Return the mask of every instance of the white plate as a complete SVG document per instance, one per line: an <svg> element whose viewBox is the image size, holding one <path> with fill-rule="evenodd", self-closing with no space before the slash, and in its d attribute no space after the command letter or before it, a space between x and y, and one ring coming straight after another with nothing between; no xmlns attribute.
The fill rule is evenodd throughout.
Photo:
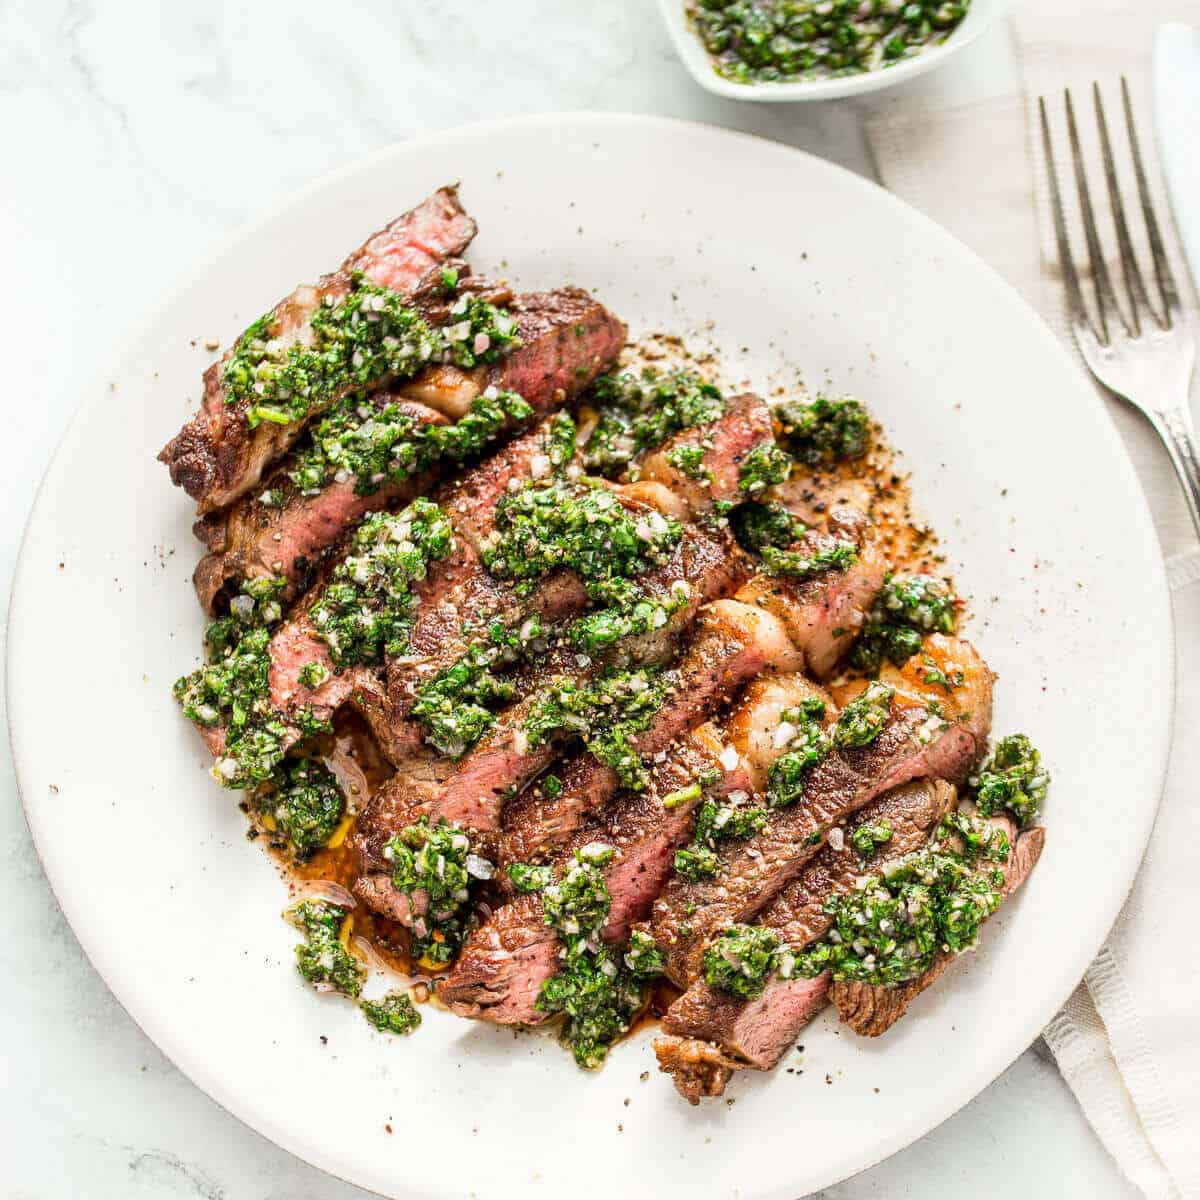
<svg viewBox="0 0 1200 1200"><path fill-rule="evenodd" d="M317 186L230 246L154 320L112 374L97 379L49 469L28 528L12 601L8 687L15 761L33 835L59 902L95 966L140 1025L199 1086L263 1134L326 1170L392 1196L793 1197L851 1174L916 1139L974 1096L1030 1043L1077 981L1109 928L1136 870L1161 788L1171 711L1170 619L1163 572L1144 502L1108 418L1057 341L1002 281L929 221L858 177L775 144L698 126L623 116L568 116L490 123L399 146ZM482 228L472 261L533 288L571 281L593 288L641 333L658 329L715 335L731 374L762 386L796 377L863 397L906 453L920 503L946 538L951 567L975 598L971 629L998 673L996 729L1029 731L1054 770L1047 852L1027 887L985 929L983 953L960 964L882 1041L858 1040L821 1020L804 1034L803 1074L742 1075L725 1101L691 1110L654 1069L649 1030L619 1047L599 1075L581 1074L551 1039L466 1023L430 1009L419 1035L393 1042L373 1033L351 1005L307 993L294 976L283 886L268 858L244 839L246 819L207 775L208 757L170 698L170 682L196 661L203 622L190 587L192 509L152 456L194 405L208 337L230 338L298 281L313 279L395 213L454 177Z"/></svg>
<svg viewBox="0 0 1200 1200"><path fill-rule="evenodd" d="M686 0L658 0L660 11L672 39L676 52L698 84L710 92L730 99L761 102L783 102L827 100L864 94L895 86L933 69L974 41L1008 9L1010 0L973 0L964 19L945 42L888 68L839 77L783 82L739 83L717 74L703 44L689 25L686 12Z"/></svg>

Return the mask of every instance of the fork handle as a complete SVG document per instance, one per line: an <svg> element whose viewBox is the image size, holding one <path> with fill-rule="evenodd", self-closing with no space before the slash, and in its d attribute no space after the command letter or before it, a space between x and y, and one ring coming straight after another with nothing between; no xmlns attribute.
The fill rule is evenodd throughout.
<svg viewBox="0 0 1200 1200"><path fill-rule="evenodd" d="M1155 424L1172 460L1183 488L1197 535L1200 535L1200 453L1197 448L1195 431L1186 399L1177 410L1160 412L1156 417Z"/></svg>

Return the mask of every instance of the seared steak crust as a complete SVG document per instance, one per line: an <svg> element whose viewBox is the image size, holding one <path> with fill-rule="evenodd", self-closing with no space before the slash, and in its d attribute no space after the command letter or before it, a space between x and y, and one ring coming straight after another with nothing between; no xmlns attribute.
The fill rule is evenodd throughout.
<svg viewBox="0 0 1200 1200"><path fill-rule="evenodd" d="M661 799L689 784L710 768L718 777L705 794L718 799L746 782L740 771L723 772L718 764L719 745L714 732L703 728L681 740L671 758L653 769L651 784L644 792L622 797L566 841L553 861L558 868L570 862L575 849L597 841L614 847L615 855L603 871L612 902L603 937L613 943L625 940L634 921L644 915L672 868L674 850L687 840L700 797L665 808ZM458 1013L497 1022L531 1024L543 1019L534 1006L542 985L557 969L557 938L545 924L540 896L520 897L492 914L468 941L445 982L439 988L439 997ZM527 953L528 948L548 938L556 947L553 958Z"/></svg>
<svg viewBox="0 0 1200 1200"><path fill-rule="evenodd" d="M907 784L873 803L845 829L846 837L838 850L827 843L806 869L782 891L756 922L774 932L782 943L798 949L825 935L832 920L823 907L830 896L850 892L859 876L922 848L954 802L955 789L942 782ZM824 1005L829 981L826 973L816 978L773 979L759 998L748 1001L711 987L701 977L666 1011L663 1031L680 1039L708 1041L729 1070L750 1067L764 1071L773 1068L807 1022ZM849 840L857 825L887 820L893 835L866 867L860 862ZM659 1055L661 1069L674 1073L673 1063L690 1061L695 1050L681 1056L668 1052L669 1039L663 1038ZM679 1091L691 1100L694 1088L690 1069L674 1080Z"/></svg>
<svg viewBox="0 0 1200 1200"><path fill-rule="evenodd" d="M308 334L312 315L325 300L335 300L347 293L353 273L361 272L375 284L412 297L432 270L464 250L476 232L475 222L464 212L454 188L444 188L370 238L332 274L324 277L316 286L300 286L272 310L272 334L285 344L303 340ZM169 466L172 481L198 502L201 514L223 507L257 485L266 466L289 448L302 431L303 423L296 420L284 426L265 421L252 429L247 420L245 403L226 404L222 378L231 350L205 372L202 408L165 447L158 457Z"/></svg>
<svg viewBox="0 0 1200 1200"><path fill-rule="evenodd" d="M794 645L804 656L806 669L820 681L829 677L857 637L887 572L887 563L869 535L866 519L855 510L841 509L831 514L827 532L814 530L807 532L794 549L809 556L832 546L837 539L852 542L857 548L857 559L843 571L828 571L803 581L786 576L756 575L739 593L737 598L761 607L782 621Z"/></svg>
<svg viewBox="0 0 1200 1200"><path fill-rule="evenodd" d="M829 988L829 999L837 1010L842 1021L860 1035L874 1037L884 1034L906 1013L913 1000L934 983L957 956L950 953L942 953L924 975L907 983L891 987L848 981L835 982ZM994 822L1004 828L1011 840L1012 850L1008 861L1003 868L1005 876L1004 897L1011 895L1028 877L1039 858L1044 846L1045 830L1039 826L1017 836L1015 826L1005 818L993 818Z"/></svg>
<svg viewBox="0 0 1200 1200"><path fill-rule="evenodd" d="M741 629L710 608L701 617L694 637L678 665L679 679L647 730L634 739L640 755L650 757L664 752L679 735L699 724L723 705L742 685L768 665L761 648ZM616 793L620 783L615 771L585 752L572 761L562 773L562 793L554 798L536 798L528 794L517 797L506 809L501 855L505 862L525 861L553 854L595 811Z"/></svg>
<svg viewBox="0 0 1200 1200"><path fill-rule="evenodd" d="M965 643L959 643L961 659L973 658L977 666L962 690L971 692L971 710L966 720L931 728L932 710L918 703L899 706L877 739L866 746L831 753L807 778L803 800L774 812L764 832L731 848L717 877L692 883L676 878L670 882L654 906L647 928L667 957L667 974L679 986L688 987L697 977L706 942L729 924L750 921L813 859L830 828L883 793L914 779L937 778L960 782L982 755L990 725L991 675Z"/></svg>

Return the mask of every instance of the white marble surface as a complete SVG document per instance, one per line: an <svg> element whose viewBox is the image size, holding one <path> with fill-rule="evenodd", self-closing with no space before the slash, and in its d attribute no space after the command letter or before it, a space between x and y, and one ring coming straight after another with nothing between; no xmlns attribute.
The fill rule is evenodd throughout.
<svg viewBox="0 0 1200 1200"><path fill-rule="evenodd" d="M674 58L649 1L515 0L504 6L469 0L403 6L384 0L313 4L284 0L0 1L0 139L6 164L0 195L0 256L11 282L1 303L8 364L0 523L0 576L6 600L22 527L37 480L74 405L73 383L101 371L124 334L239 223L267 210L300 184L396 139L491 115L588 107L656 112L737 127L770 136L870 172L853 108L754 105L720 101L696 89ZM366 1194L314 1170L259 1138L201 1094L141 1035L88 964L54 903L29 841L5 747L0 779L0 906L7 931L1 940L0 1143L5 1147L0 1195L45 1200L72 1197L201 1197L205 1200L339 1199ZM1133 1196L1087 1126L1047 1054L1035 1046L968 1108L908 1151L825 1194L850 1199L958 1193L1007 1199L1016 1180L1026 1194L1069 1198ZM1008 44L1002 33L971 49L960 62L884 103L958 99L1000 90L1012 83ZM136 913L121 935L138 937Z"/></svg>

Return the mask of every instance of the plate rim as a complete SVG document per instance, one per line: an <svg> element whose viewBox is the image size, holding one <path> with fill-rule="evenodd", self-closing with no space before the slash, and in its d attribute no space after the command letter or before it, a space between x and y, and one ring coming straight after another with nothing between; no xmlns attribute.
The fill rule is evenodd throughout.
<svg viewBox="0 0 1200 1200"><path fill-rule="evenodd" d="M37 586L30 581L30 536L51 477L83 416L100 399L85 381L103 381L130 358L139 340L231 251L322 191L395 158L415 154L432 145L519 128L573 124L614 128L632 123L671 132L757 143L760 150L783 159L798 155L817 169L840 175L848 185L873 194L976 269L977 277L1031 319L1038 338L1066 363L1073 356L1023 295L969 246L924 213L873 181L832 161L763 136L696 121L640 112L570 111L502 117L466 123L393 142L319 176L215 242L214 248L129 327L113 353L97 355L79 376L81 396L55 445L29 507L13 572L8 611L4 680L7 726L17 788L35 852L58 905L88 961L134 1024L202 1093L248 1127L318 1170L376 1195L386 1194L344 1173L348 1165L319 1145L301 1142L266 1109L247 1110L236 1093L150 1007L139 1013L138 997L127 1000L105 970L102 939L93 946L79 933L79 900L51 865L53 838L41 839L26 781L32 770L21 747L12 650L26 591ZM817 1191L871 1168L936 1129L994 1082L1034 1041L1074 989L1120 913L1140 868L1164 792L1176 713L1175 624L1166 567L1146 495L1121 436L1095 396L1096 419L1139 503L1134 506L1142 534L1153 546L1151 577L1143 581L1142 601L1156 604L1165 618L1158 640L1164 689L1162 720L1150 724L1156 739L1154 789L1142 806L1136 854L1112 891L1113 910L1095 947L1062 958L1080 966L1058 972L1063 982L1046 994L1062 995L1047 1012L1004 1040L1002 1050L979 1055L987 1063L951 1092L931 1121L924 1112L872 1137L868 1150L846 1155L801 1185ZM760 1200L795 1200L793 1187L752 1192ZM406 1188L404 1195L439 1200L449 1193ZM1087 386L1083 370L1074 364L1080 388ZM1074 945L1092 947L1090 937L1077 940Z"/></svg>

